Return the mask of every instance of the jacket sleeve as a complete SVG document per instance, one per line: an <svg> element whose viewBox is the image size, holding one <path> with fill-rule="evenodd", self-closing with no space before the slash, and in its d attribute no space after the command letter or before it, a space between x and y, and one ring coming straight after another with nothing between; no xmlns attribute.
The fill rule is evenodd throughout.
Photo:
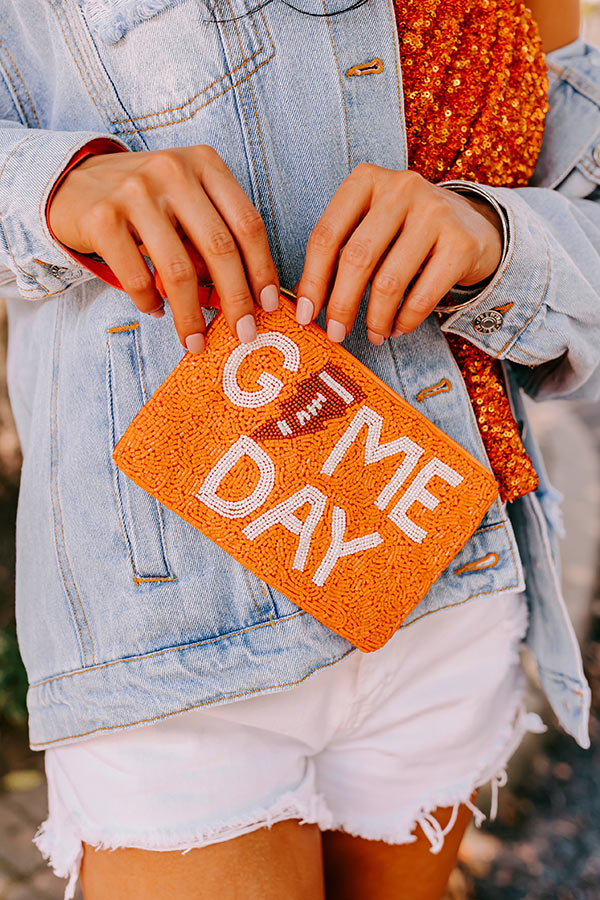
<svg viewBox="0 0 600 900"><path fill-rule="evenodd" d="M600 183L587 164L592 157L600 159L600 145L596 151L600 130L600 52L579 42L584 54L578 49L566 68L551 64L555 72L550 98L550 111L536 186L514 189L477 186L501 205L508 223L508 245L504 260L494 278L471 306L447 319L442 330L463 336L494 357L510 361L524 390L537 399L568 396L595 400L600 394ZM492 328L485 332L485 313L491 313Z"/></svg>
<svg viewBox="0 0 600 900"><path fill-rule="evenodd" d="M63 290L79 280L93 277L64 252L49 232L45 216L46 203L53 186L75 153L88 142L96 138L108 138L127 149L127 145L110 135L92 132L69 132L34 129L24 126L11 94L0 75L0 290L4 294L14 278L21 297L33 300L43 299Z"/></svg>

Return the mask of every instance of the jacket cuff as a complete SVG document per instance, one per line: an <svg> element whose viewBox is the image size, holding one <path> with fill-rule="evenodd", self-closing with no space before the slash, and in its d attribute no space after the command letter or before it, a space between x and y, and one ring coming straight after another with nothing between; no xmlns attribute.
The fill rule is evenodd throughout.
<svg viewBox="0 0 600 900"><path fill-rule="evenodd" d="M81 265L52 236L46 218L46 206L51 193L67 169L73 157L85 146L96 140L106 141L106 149L95 152L108 152L111 146L128 150L128 146L118 139L88 132L54 132L33 130L13 149L0 174L0 208L3 214L0 223L0 240L11 262L20 294L27 299L38 300L60 292L84 277Z"/></svg>
<svg viewBox="0 0 600 900"><path fill-rule="evenodd" d="M550 271L548 241L542 224L532 215L526 204L506 188L493 188L464 182L465 189L472 188L502 210L507 226L504 258L492 280L467 308L450 316L441 327L443 331L462 336L492 357L502 359L510 356L510 350L540 313L549 283Z"/></svg>

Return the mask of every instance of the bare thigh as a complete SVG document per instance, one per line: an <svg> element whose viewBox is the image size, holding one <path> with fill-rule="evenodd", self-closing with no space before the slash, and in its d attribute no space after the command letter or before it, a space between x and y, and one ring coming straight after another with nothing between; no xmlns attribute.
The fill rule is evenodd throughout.
<svg viewBox="0 0 600 900"><path fill-rule="evenodd" d="M175 897L179 900L324 900L321 834L317 825L301 825L295 820L286 820L242 836L183 854L179 852L154 852L135 849L98 850L85 845L81 874L81 881L85 900L163 900L168 897Z"/></svg>
<svg viewBox="0 0 600 900"><path fill-rule="evenodd" d="M436 856L430 852L430 843L419 829L417 840L412 844L395 845L355 837L339 831L327 831L322 833L323 857L327 900L441 900L457 858L459 846L471 816L470 809L461 805L455 825L446 836L442 850ZM436 810L434 814L443 828L449 823L451 812L449 808Z"/></svg>

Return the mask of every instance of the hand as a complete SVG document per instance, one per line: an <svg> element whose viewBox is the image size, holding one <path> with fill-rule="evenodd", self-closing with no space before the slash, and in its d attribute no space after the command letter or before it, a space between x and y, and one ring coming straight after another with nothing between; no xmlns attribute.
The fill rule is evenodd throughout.
<svg viewBox="0 0 600 900"><path fill-rule="evenodd" d="M327 334L333 341L342 341L351 330L362 297L371 278L372 282L366 320L369 338L375 344L381 344L385 338L413 331L426 318L454 285L469 286L484 281L496 271L502 256L502 226L496 211L482 199L465 196L431 184L413 171L396 171L361 163L342 183L309 237L303 272L298 287L297 319L305 325L319 313L329 293L327 309Z"/></svg>
<svg viewBox="0 0 600 900"><path fill-rule="evenodd" d="M143 255L151 259L163 283L181 343L194 353L204 348L205 321L198 301L198 282L213 282L221 300L223 312L233 333L243 342L255 339L254 300L270 311L278 306L279 284L262 219L223 161L211 147L202 145L164 150L106 154L89 157L69 172L56 191L49 212L50 225L57 239L75 251L99 254L113 271L141 313L158 313L163 303Z"/></svg>

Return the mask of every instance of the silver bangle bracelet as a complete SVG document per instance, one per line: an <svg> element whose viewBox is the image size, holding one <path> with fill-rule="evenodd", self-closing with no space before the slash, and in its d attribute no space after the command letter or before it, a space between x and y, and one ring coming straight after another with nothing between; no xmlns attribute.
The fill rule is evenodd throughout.
<svg viewBox="0 0 600 900"><path fill-rule="evenodd" d="M447 188L459 193L480 195L490 205L494 208L499 217L502 224L502 232L503 252L497 271L503 265L508 251L509 237L508 223L505 211L495 198L484 189L475 183L456 181L441 182L438 186ZM468 308L479 300L486 286L475 296L461 302L449 305L441 304L434 308L434 312L453 313ZM493 281L494 275L489 281Z"/></svg>

